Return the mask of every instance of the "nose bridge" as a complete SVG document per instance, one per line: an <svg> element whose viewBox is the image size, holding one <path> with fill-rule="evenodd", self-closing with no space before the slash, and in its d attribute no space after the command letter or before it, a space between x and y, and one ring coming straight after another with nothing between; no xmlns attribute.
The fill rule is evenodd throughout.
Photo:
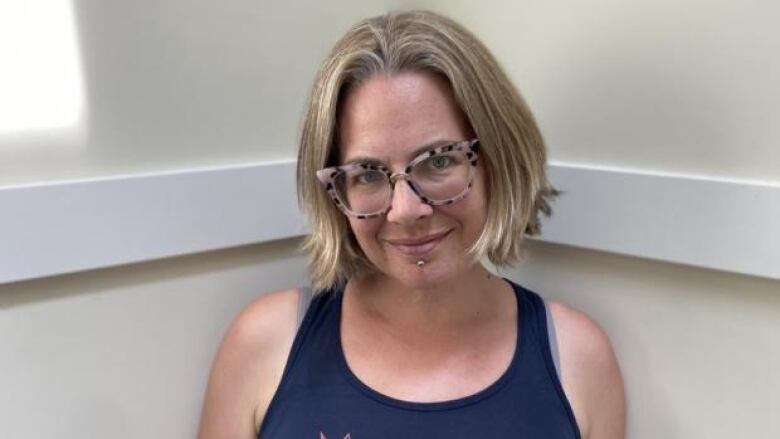
<svg viewBox="0 0 780 439"><path fill-rule="evenodd" d="M397 172L389 176L390 185L394 187L397 180L402 179L409 181L410 176L408 173L404 172Z"/></svg>
<svg viewBox="0 0 780 439"><path fill-rule="evenodd" d="M411 182L407 173L403 172L399 172L391 175L390 182L393 187L393 191L390 208L387 214L390 221L403 221L416 219L432 211L432 207L423 201L411 186ZM406 184L398 184L400 180L405 180Z"/></svg>
<svg viewBox="0 0 780 439"><path fill-rule="evenodd" d="M410 195L415 198L417 198L417 201L421 201L412 187L409 178L409 174L403 172L399 172L394 174L390 178L390 183L393 188L393 194L391 198L391 204L395 204L395 200L397 196L398 192L411 192L411 194L405 194L402 196L407 197ZM400 180L404 180L406 184L397 184Z"/></svg>

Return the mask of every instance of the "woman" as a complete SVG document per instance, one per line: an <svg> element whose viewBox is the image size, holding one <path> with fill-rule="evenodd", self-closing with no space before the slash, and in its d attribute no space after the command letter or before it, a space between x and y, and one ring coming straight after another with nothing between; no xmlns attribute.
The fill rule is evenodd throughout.
<svg viewBox="0 0 780 439"><path fill-rule="evenodd" d="M486 48L458 24L431 12L391 13L359 22L340 41L320 69L305 119L298 160L299 198L313 225L305 245L312 258L312 286L316 293L310 300L306 289L294 289L262 295L236 318L224 339L213 366L201 424L200 438L341 438L360 439L402 437L439 438L510 437L611 439L624 437L624 403L622 379L608 339L599 326L582 313L560 303L543 301L535 293L492 274L479 261L484 256L500 267L518 261L523 235L539 232L538 212L549 214L548 199L556 194L545 178L545 152L542 139L528 108Z"/></svg>

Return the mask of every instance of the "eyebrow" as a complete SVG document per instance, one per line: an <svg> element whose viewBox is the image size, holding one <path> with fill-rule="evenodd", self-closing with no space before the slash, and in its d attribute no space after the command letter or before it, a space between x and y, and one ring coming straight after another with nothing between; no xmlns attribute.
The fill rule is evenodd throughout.
<svg viewBox="0 0 780 439"><path fill-rule="evenodd" d="M413 150L410 154L408 161L410 161L422 154L426 152L442 146L454 144L459 142L459 140L436 140ZM342 166L354 163L363 163L385 165L384 162L374 157L363 156L359 156L350 159L341 164Z"/></svg>

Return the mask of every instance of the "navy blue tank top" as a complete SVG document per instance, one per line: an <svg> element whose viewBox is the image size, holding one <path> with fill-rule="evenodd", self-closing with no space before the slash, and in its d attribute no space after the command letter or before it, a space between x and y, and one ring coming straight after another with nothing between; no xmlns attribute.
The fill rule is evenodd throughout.
<svg viewBox="0 0 780 439"><path fill-rule="evenodd" d="M517 344L510 366L498 380L479 392L462 398L441 402L414 402L398 400L375 391L360 381L348 367L341 345L340 325L343 291L335 289L314 297L297 333L279 385L262 422L258 439L311 439L468 438L542 438L547 439L580 438L579 429L556 373L549 346L544 303L537 294L507 280L512 284L517 300L519 318Z"/></svg>

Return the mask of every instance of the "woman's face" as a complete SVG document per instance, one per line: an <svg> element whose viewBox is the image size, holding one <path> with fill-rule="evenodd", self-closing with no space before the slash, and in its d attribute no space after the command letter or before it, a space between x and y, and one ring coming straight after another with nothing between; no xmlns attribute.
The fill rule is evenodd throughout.
<svg viewBox="0 0 780 439"><path fill-rule="evenodd" d="M340 110L339 128L340 134L339 156L341 164L357 158L376 160L383 163L394 173L403 171L408 162L419 154L421 148L444 145L473 138L474 133L457 105L447 82L432 74L417 72L405 72L391 75L377 75L346 94ZM412 287L420 287L437 284L467 272L472 264L465 251L478 239L485 222L487 205L483 166L478 163L472 187L465 198L450 205L432 206L423 202L402 178L396 182L389 211L383 217L366 219L349 218L350 225L359 245L372 264L383 274ZM422 267L417 264L420 259L426 261Z"/></svg>

